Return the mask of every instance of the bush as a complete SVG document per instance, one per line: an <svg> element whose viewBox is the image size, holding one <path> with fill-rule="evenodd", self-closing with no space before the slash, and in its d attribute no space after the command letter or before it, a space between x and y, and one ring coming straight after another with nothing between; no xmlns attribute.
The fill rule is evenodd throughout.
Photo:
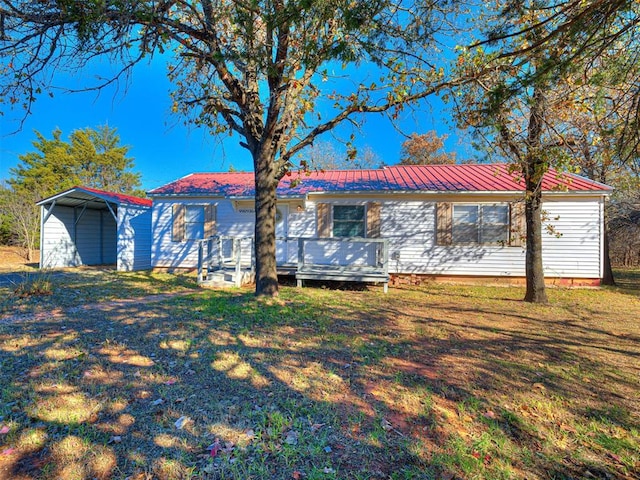
<svg viewBox="0 0 640 480"><path fill-rule="evenodd" d="M24 276L21 282L17 283L13 291L15 295L21 298L36 296L52 295L52 282L49 274L40 272L36 273L29 273Z"/></svg>

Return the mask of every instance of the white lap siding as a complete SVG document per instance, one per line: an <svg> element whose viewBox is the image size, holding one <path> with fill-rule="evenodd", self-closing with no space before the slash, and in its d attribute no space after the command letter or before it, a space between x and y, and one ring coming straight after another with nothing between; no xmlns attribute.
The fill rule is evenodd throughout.
<svg viewBox="0 0 640 480"><path fill-rule="evenodd" d="M550 227L550 231L543 233L543 256L545 275L551 277L601 278L602 268L602 252L603 206L602 202L592 201L575 201L571 202L557 201L549 201L544 203L543 207L546 219L545 224Z"/></svg>
<svg viewBox="0 0 640 480"><path fill-rule="evenodd" d="M81 265L80 259L77 250L73 241L73 236L74 212L73 208L63 207L55 207L55 211L49 216L43 227L41 250L41 268L49 268L73 266Z"/></svg>
<svg viewBox="0 0 640 480"><path fill-rule="evenodd" d="M222 236L247 237L254 235L254 214L252 208L234 208L234 204L229 200L198 198L193 198L185 200L154 199L152 214L152 232L151 261L153 267L169 267L192 268L197 267L198 253L198 245L196 240L185 240L181 242L174 242L172 238L173 218L173 205L178 203L186 205L203 205L212 204L216 206L216 234ZM243 242L243 256L249 255L249 242Z"/></svg>
<svg viewBox="0 0 640 480"><path fill-rule="evenodd" d="M414 196L409 198L382 196L365 197L360 195L334 197L324 195L303 201L290 203L288 222L288 237L318 237L316 212L318 203L365 205L371 201L380 203L381 237L389 240L389 272L403 273L480 276L525 276L525 247L490 245L436 245L436 205L442 198L436 195ZM559 196L547 199L544 204L546 224L553 228L543 233L543 257L545 274L550 277L596 278L601 276L601 259L602 197L583 198L575 196L563 198ZM244 237L254 235L254 213L252 208L234 207L233 201L221 199L191 199L187 201L158 198L154 200L152 223L152 266L157 267L184 267L193 268L197 266L197 243L193 241L172 242L172 206L177 202L187 204L216 204L217 235ZM311 263L329 264L346 262L366 263L369 251L358 252L329 243L310 247L305 253L305 260ZM487 202L486 197L467 195L448 195L446 201L470 204ZM295 245L288 245L288 262L297 262ZM490 199L488 203L506 203L512 199Z"/></svg>
<svg viewBox="0 0 640 480"><path fill-rule="evenodd" d="M389 239L390 263L390 273L401 273L486 276L525 276L525 247L490 245L462 245L438 246L435 241L436 223L436 202L389 201L384 203L381 211L382 223L382 236ZM600 200L548 201L543 203L546 219L543 234L543 260L545 275L551 277L600 278L601 253L600 232L602 222Z"/></svg>
<svg viewBox="0 0 640 480"><path fill-rule="evenodd" d="M371 201L380 202L381 236L389 240L389 272L394 273L403 273L478 276L525 276L525 246L477 245L462 245L440 246L436 244L436 205L439 198L433 196L425 199L354 198L352 204L362 204ZM543 237L543 259L545 275L552 277L600 278L601 258L602 198L598 197L586 199L576 197L565 200L552 198L543 203L546 219ZM299 230L307 236L316 236L316 202L309 202L304 220L299 218L298 223L306 227ZM319 248L310 254L306 261L330 262L335 254ZM481 197L456 197L448 196L447 201L469 204L487 202ZM345 203L344 197L334 201L323 197L322 203ZM497 199L496 203L509 202ZM351 251L351 259L355 258Z"/></svg>
<svg viewBox="0 0 640 480"><path fill-rule="evenodd" d="M151 266L151 209L149 208L130 206L121 206L118 211L118 236L117 269L120 271L133 271L149 269Z"/></svg>

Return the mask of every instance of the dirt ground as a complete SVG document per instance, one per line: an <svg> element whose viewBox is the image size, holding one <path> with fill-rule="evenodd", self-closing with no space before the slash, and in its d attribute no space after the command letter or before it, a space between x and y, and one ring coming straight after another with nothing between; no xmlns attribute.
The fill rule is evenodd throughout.
<svg viewBox="0 0 640 480"><path fill-rule="evenodd" d="M8 246L0 246L0 271L20 271L37 268L38 264L39 252L37 251L34 252L34 261L28 262L26 258L26 253L24 249L18 247Z"/></svg>

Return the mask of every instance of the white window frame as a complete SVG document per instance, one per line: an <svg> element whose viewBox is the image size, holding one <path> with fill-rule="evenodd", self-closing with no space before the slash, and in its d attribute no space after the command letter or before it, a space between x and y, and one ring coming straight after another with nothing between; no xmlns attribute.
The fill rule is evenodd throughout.
<svg viewBox="0 0 640 480"><path fill-rule="evenodd" d="M184 240L199 240L204 238L205 229L206 221L206 214L207 216L205 205L199 204L186 204L184 212ZM193 210L195 209L200 209L202 221L192 222L194 221L189 221L189 210ZM202 234L198 237L191 237L194 228L197 228L199 233Z"/></svg>
<svg viewBox="0 0 640 480"><path fill-rule="evenodd" d="M452 244L463 245L507 245L509 242L510 216L510 208L508 203L453 203L452 208L451 219L452 223L451 232ZM456 221L456 209L462 207L477 207L477 220L474 224L476 232L476 241L459 241L456 235L456 226L461 224ZM492 242L483 241L483 232L485 228L484 216L484 208L499 207L504 209L504 215L505 223L493 223L487 224L496 227L502 227L504 230L503 238Z"/></svg>
<svg viewBox="0 0 640 480"><path fill-rule="evenodd" d="M366 238L367 234L367 209L366 205L362 204L332 204L332 215L331 222L332 236L335 238L353 238L353 236L348 236L336 235L335 230L336 219L335 212L336 208L362 208L362 220L342 220L340 219L336 222L348 223L352 223L361 222L362 226L362 235L357 237Z"/></svg>

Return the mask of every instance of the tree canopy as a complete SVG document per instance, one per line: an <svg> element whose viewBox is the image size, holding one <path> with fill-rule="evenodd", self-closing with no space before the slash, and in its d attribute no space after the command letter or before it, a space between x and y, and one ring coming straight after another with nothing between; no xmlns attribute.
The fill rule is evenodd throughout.
<svg viewBox="0 0 640 480"><path fill-rule="evenodd" d="M412 134L402 145L400 164L405 165L425 165L452 164L456 163L456 156L455 152L448 152L444 151L444 143L449 135L438 136L435 131L430 131L423 134Z"/></svg>
<svg viewBox="0 0 640 480"><path fill-rule="evenodd" d="M36 95L49 89L52 69L79 68L97 56L120 62L123 76L132 65L153 54L170 54L169 76L173 83L174 111L181 113L188 122L208 128L214 135L235 132L253 159L256 182L256 226L255 230L256 288L257 295L276 295L275 232L276 184L292 167L293 157L320 135L345 122L359 123L365 113L386 112L393 117L404 107L457 82L444 80L444 71L436 66L435 35L450 24L444 19L456 2L326 0L311 1L259 0L248 2L202 0L198 2L121 0L40 2L1 0L0 15L3 19L0 55L9 60L0 72L2 89L0 97L27 110ZM372 66L372 73L345 83L341 72L357 77L362 64Z"/></svg>
<svg viewBox="0 0 640 480"><path fill-rule="evenodd" d="M16 193L26 191L44 197L74 186L80 185L120 193L140 195L140 174L131 170L134 166L134 159L127 156L130 147L121 145L117 130L106 125L95 128L86 128L73 131L66 142L62 138L62 131L57 129L52 132L52 138L47 138L39 132L35 132L36 138L33 142L34 151L19 155L20 164L10 170L12 176L7 182Z"/></svg>

